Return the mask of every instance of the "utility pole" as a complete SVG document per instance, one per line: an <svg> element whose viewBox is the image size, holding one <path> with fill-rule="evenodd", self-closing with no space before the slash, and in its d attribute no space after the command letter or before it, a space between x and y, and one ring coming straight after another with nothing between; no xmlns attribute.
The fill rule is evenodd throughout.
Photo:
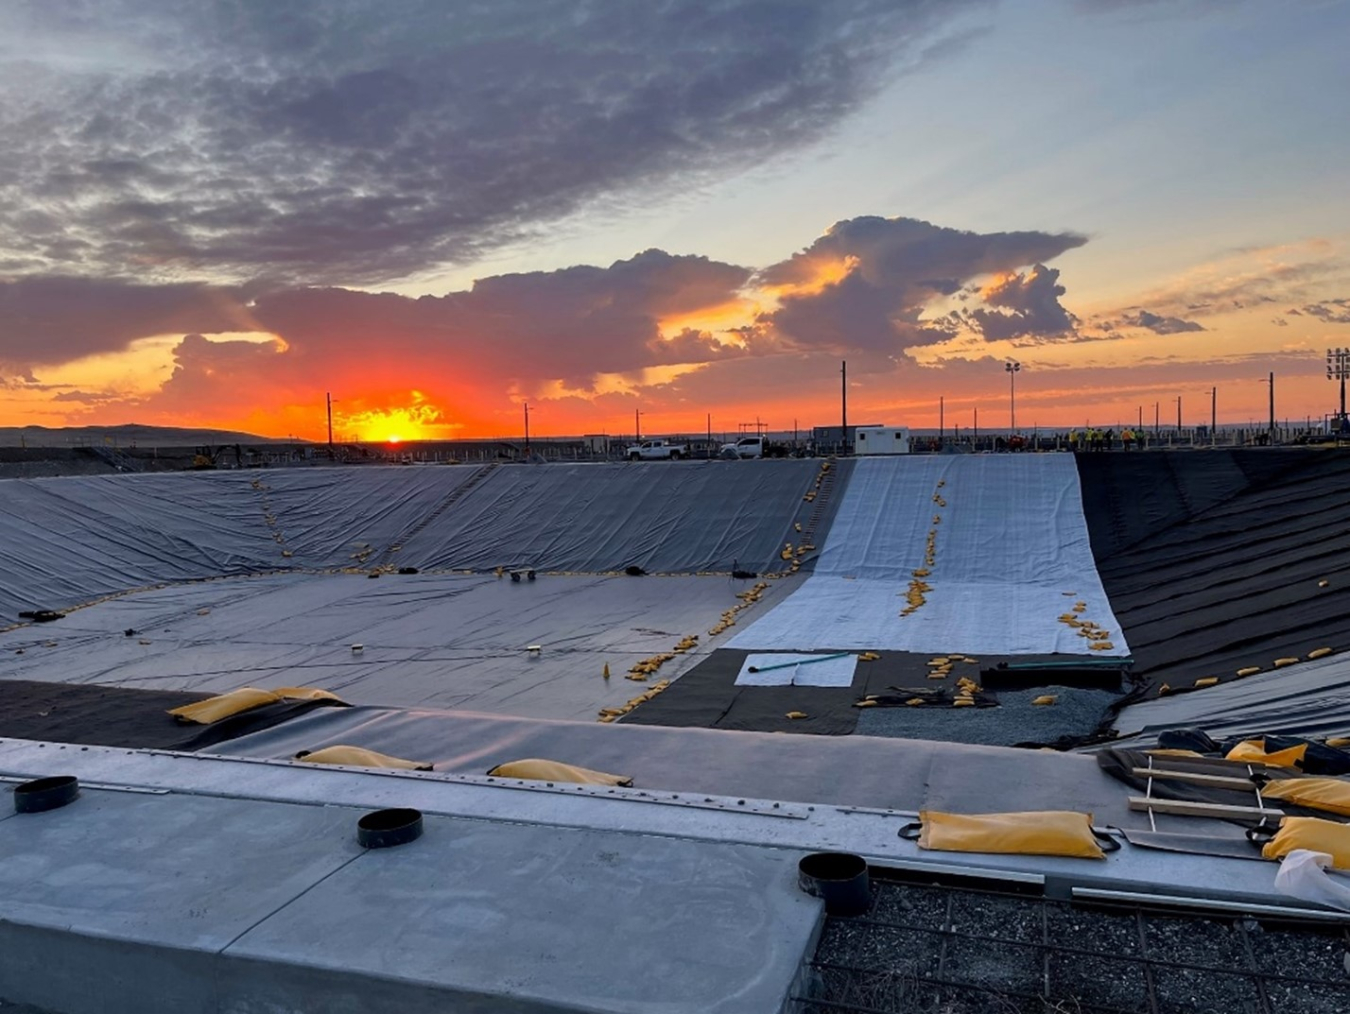
<svg viewBox="0 0 1350 1014"><path fill-rule="evenodd" d="M707 415L707 441L709 458L713 458L713 445L711 433L711 416L709 412Z"/></svg>
<svg viewBox="0 0 1350 1014"><path fill-rule="evenodd" d="M1274 443L1275 423L1275 397L1274 378L1275 376L1273 371L1268 374L1269 396L1269 417L1268 430L1270 442Z"/></svg>
<svg viewBox="0 0 1350 1014"><path fill-rule="evenodd" d="M1143 425L1142 404L1138 408L1138 429L1143 431Z"/></svg>
<svg viewBox="0 0 1350 1014"><path fill-rule="evenodd" d="M1176 399L1177 403L1177 426L1178 438L1180 437L1180 433L1182 426L1182 398L1179 394Z"/></svg>
<svg viewBox="0 0 1350 1014"><path fill-rule="evenodd" d="M327 428L328 446L331 456L334 444L332 422L332 408L331 391L326 394L327 420Z"/></svg>
<svg viewBox="0 0 1350 1014"><path fill-rule="evenodd" d="M939 440L943 439L944 435L945 409L945 397L940 395L939 402Z"/></svg>
<svg viewBox="0 0 1350 1014"><path fill-rule="evenodd" d="M525 453L528 458L530 451L529 417L530 409L527 401L524 405L524 439Z"/></svg>
<svg viewBox="0 0 1350 1014"><path fill-rule="evenodd" d="M641 439L640 434L640 411L635 407L635 443L640 443Z"/></svg>
<svg viewBox="0 0 1350 1014"><path fill-rule="evenodd" d="M842 436L844 441L847 443L847 361L841 361L841 427L844 432Z"/></svg>
<svg viewBox="0 0 1350 1014"><path fill-rule="evenodd" d="M1217 417L1216 413L1217 399L1217 386L1211 388L1211 446L1216 445L1217 439Z"/></svg>
<svg viewBox="0 0 1350 1014"><path fill-rule="evenodd" d="M973 410L973 438L976 443L978 443L978 406L975 406Z"/></svg>

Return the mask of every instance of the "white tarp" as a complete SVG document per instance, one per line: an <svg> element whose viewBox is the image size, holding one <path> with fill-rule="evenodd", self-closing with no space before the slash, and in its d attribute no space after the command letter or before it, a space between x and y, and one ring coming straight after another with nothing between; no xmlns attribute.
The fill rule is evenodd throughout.
<svg viewBox="0 0 1350 1014"><path fill-rule="evenodd" d="M856 669L857 655L849 654L832 657L828 655L785 653L754 653L747 655L735 681L736 686L794 686L851 687Z"/></svg>
<svg viewBox="0 0 1350 1014"><path fill-rule="evenodd" d="M814 574L794 594L731 641L731 648L811 650L879 648L938 653L1127 655L1128 650L1096 571L1083 510L1076 466L1071 455L1010 454L1006 455L867 458L857 462ZM1111 650L1094 652L1076 628L1059 619L1067 613L1107 631ZM929 586L918 609L902 617L916 579ZM935 533L932 565L926 560L929 533Z"/></svg>
<svg viewBox="0 0 1350 1014"><path fill-rule="evenodd" d="M1158 733L1166 729L1199 728L1218 741L1244 736L1265 734L1320 738L1350 735L1350 657L1339 655L1309 661L1190 692L1166 695L1122 708L1112 727L1118 735L1132 737L1122 745L1132 747L1154 745Z"/></svg>

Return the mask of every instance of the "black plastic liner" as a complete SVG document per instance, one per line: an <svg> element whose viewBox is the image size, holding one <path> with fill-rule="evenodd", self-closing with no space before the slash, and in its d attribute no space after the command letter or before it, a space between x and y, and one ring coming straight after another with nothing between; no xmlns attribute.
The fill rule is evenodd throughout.
<svg viewBox="0 0 1350 1014"><path fill-rule="evenodd" d="M169 691L160 691L38 681L0 680L0 737L116 747L189 751L203 750L241 735L264 730L321 707L334 706L335 702L325 700L285 702L259 707L208 726L180 724L167 711L210 698L211 694Z"/></svg>
<svg viewBox="0 0 1350 1014"><path fill-rule="evenodd" d="M977 663L957 665L944 680L928 680L930 655L905 652L883 652L877 661L858 661L853 684L850 688L795 686L735 686L735 681L748 654L763 654L737 649L718 649L650 701L641 705L622 719L624 723L832 735L847 735L855 732L861 709L854 705L868 694L894 699L906 688L922 688L925 694L951 694L959 677L965 676L978 681L981 666L1002 660L997 656L985 656ZM787 719L789 712L805 712L806 719ZM823 654L845 649L822 649ZM904 693L902 698L912 698L917 693Z"/></svg>
<svg viewBox="0 0 1350 1014"><path fill-rule="evenodd" d="M1078 465L1089 529L1101 579L1136 662L1131 674L1154 691L1165 682L1176 691L1203 677L1234 678L1238 670L1256 666L1268 671L1276 658L1305 657L1312 649L1350 647L1350 457L1330 450L1256 449L1247 450L1078 455Z"/></svg>

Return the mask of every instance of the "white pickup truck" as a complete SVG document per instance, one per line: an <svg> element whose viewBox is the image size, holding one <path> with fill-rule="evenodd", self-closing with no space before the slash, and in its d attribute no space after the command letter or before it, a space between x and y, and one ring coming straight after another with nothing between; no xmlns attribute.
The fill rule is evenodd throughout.
<svg viewBox="0 0 1350 1014"><path fill-rule="evenodd" d="M630 461L651 460L678 460L688 457L689 453L688 445L674 443L664 439L643 440L638 444L627 446L627 456Z"/></svg>
<svg viewBox="0 0 1350 1014"><path fill-rule="evenodd" d="M789 449L781 444L776 444L761 436L749 436L741 438L733 443L727 443L722 446L719 456L723 458L734 459L752 459L770 457L786 457Z"/></svg>

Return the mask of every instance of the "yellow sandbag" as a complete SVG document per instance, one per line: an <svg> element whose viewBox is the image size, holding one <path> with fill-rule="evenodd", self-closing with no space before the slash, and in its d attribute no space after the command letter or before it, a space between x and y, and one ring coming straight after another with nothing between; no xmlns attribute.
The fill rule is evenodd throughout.
<svg viewBox="0 0 1350 1014"><path fill-rule="evenodd" d="M616 775L545 759L529 758L498 765L487 772L489 776L558 782L619 786L632 786L631 776Z"/></svg>
<svg viewBox="0 0 1350 1014"><path fill-rule="evenodd" d="M1335 869L1350 870L1350 825L1312 817L1285 816L1281 821L1279 829L1273 838L1262 847L1262 857L1269 859L1280 859L1296 849L1305 849L1331 855Z"/></svg>
<svg viewBox="0 0 1350 1014"><path fill-rule="evenodd" d="M279 702L282 698L272 691L250 687L244 687L231 692L188 705L169 710L168 714L184 722L207 725L239 713L269 704Z"/></svg>
<svg viewBox="0 0 1350 1014"><path fill-rule="evenodd" d="M1306 754L1307 744L1302 744L1272 753L1265 752L1264 740L1248 740L1240 743L1229 751L1225 759L1233 761L1255 762L1275 767L1296 767Z"/></svg>
<svg viewBox="0 0 1350 1014"><path fill-rule="evenodd" d="M942 851L1047 855L1103 859L1105 855L1092 832L1092 818L1090 814L1068 811L1041 811L961 815L921 810L922 831L917 843L921 848Z"/></svg>
<svg viewBox="0 0 1350 1014"><path fill-rule="evenodd" d="M1321 810L1350 817L1350 782L1331 777L1284 778L1268 783L1261 791L1266 799L1275 799L1314 809Z"/></svg>
<svg viewBox="0 0 1350 1014"><path fill-rule="evenodd" d="M284 700L342 700L331 692L316 688L288 687L272 690L250 687L246 687L172 710L167 713L184 722L208 725L240 713Z"/></svg>
<svg viewBox="0 0 1350 1014"><path fill-rule="evenodd" d="M294 755L295 759L307 763L410 770L433 770L432 763L413 761L382 754L368 749L346 745L335 745L315 751L302 751Z"/></svg>
<svg viewBox="0 0 1350 1014"><path fill-rule="evenodd" d="M289 700L342 700L338 696L328 691L319 688L305 687L283 687L270 691L282 699Z"/></svg>

